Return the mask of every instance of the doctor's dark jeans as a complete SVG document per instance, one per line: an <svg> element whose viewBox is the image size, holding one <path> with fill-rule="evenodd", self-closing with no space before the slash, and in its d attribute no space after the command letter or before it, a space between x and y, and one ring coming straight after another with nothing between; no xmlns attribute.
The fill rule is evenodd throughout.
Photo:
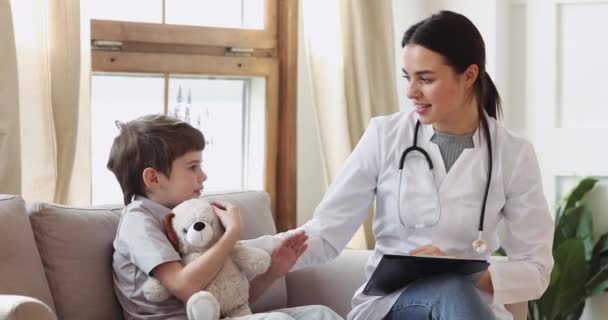
<svg viewBox="0 0 608 320"><path fill-rule="evenodd" d="M455 320L477 319L482 320L488 319L492 320L496 318L489 306L483 302L472 281L460 275L442 275L434 277L416 281L407 288L400 296L383 320Z"/></svg>

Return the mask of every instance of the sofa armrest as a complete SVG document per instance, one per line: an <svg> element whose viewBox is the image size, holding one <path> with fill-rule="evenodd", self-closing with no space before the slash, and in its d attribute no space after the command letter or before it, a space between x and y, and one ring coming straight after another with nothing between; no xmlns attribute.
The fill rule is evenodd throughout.
<svg viewBox="0 0 608 320"><path fill-rule="evenodd" d="M371 250L352 250L348 249L343 251L335 260L329 263L315 266L291 272L287 276L287 281L288 307L316 304L328 306L343 317L351 310L351 300L356 290L363 284L365 279L364 275L365 267L368 258L372 252Z"/></svg>
<svg viewBox="0 0 608 320"><path fill-rule="evenodd" d="M30 319L49 320L57 320L56 316L48 306L39 300L31 297L15 295L0 295L0 320L26 320Z"/></svg>

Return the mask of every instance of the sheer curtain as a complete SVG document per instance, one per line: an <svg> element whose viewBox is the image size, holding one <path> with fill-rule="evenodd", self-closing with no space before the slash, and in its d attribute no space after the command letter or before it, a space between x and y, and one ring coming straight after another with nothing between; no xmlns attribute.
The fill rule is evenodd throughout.
<svg viewBox="0 0 608 320"><path fill-rule="evenodd" d="M80 11L80 0L0 0L0 17L9 17L1 21L0 35L3 44L7 44L4 54L8 54L8 59L1 59L0 82L12 84L13 88L0 91L2 121L0 125L1 138L0 152L3 156L0 178L0 193L20 194L29 201L49 201L67 204L90 204L90 124L89 107L90 77L89 22Z"/></svg>
<svg viewBox="0 0 608 320"><path fill-rule="evenodd" d="M14 94L18 89L14 76L17 72L15 47L14 38L12 37L13 31L11 8L9 0L0 0L0 42L4 45L0 53L0 193L15 194L21 192L21 180L20 165L21 155L19 139L19 114L17 106L19 105L18 95Z"/></svg>
<svg viewBox="0 0 608 320"><path fill-rule="evenodd" d="M302 0L302 20L305 54L305 63L311 76L313 101L319 134L325 182L329 185L339 171L366 128L370 118L379 115L392 113L398 111L398 105L395 78L392 0L366 1L334 0ZM350 242L349 248L370 248L374 247L370 213L369 217Z"/></svg>

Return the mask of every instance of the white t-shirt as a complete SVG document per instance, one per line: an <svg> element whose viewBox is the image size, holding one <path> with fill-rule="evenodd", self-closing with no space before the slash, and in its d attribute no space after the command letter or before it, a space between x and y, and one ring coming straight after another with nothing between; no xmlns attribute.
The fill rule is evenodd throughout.
<svg viewBox="0 0 608 320"><path fill-rule="evenodd" d="M172 295L168 300L157 303L148 301L143 294L142 288L144 283L149 277L151 272L156 266L168 262L181 260L179 254L173 247L166 236L163 223L163 217L171 210L145 197L138 197L124 209L119 223L116 237L113 243L114 250L113 257L113 276L115 292L118 299L123 308L123 313L125 320L138 319L152 320L169 319L187 319L186 310L183 302Z"/></svg>

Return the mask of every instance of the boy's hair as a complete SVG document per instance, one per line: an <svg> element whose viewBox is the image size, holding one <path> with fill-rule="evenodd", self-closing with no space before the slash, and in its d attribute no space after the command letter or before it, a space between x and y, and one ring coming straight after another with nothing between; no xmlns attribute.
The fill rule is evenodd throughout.
<svg viewBox="0 0 608 320"><path fill-rule="evenodd" d="M107 164L107 168L114 173L122 189L124 204L128 206L134 195L145 195L145 189L142 174L145 168L150 167L161 172L169 177L171 173L171 167L174 160L190 151L202 151L205 146L205 140L203 135L200 131L184 121L162 114L144 116L126 123L116 122L120 132L113 142Z"/></svg>

